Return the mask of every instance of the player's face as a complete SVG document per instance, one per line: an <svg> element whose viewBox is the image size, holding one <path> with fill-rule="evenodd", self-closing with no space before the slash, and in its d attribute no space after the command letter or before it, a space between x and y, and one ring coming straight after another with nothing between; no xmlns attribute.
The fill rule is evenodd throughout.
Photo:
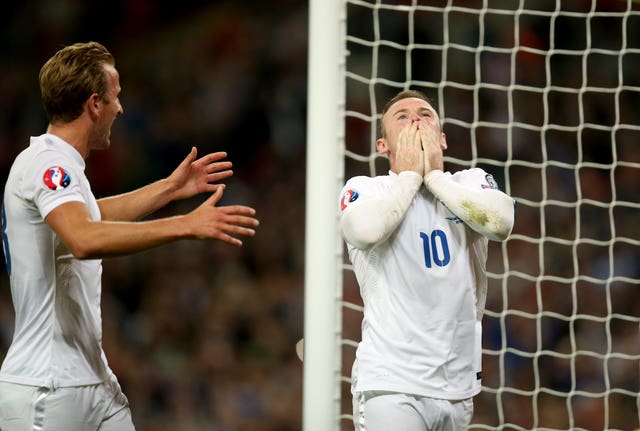
<svg viewBox="0 0 640 431"><path fill-rule="evenodd" d="M394 154L397 146L397 141L401 130L411 123L417 123L424 127L432 128L441 138L441 146L444 150L446 147L445 135L441 132L440 120L438 114L428 102L419 98L406 98L400 100L392 105L384 115L383 122L385 133L385 137L378 140L378 148L381 153L389 153Z"/></svg>
<svg viewBox="0 0 640 431"><path fill-rule="evenodd" d="M95 124L91 134L89 146L90 149L101 150L109 148L110 144L110 135L112 125L117 115L123 113L123 109L119 99L121 89L119 81L119 75L116 69L110 65L105 65L104 67L108 83L105 97L97 102L100 107L98 118Z"/></svg>

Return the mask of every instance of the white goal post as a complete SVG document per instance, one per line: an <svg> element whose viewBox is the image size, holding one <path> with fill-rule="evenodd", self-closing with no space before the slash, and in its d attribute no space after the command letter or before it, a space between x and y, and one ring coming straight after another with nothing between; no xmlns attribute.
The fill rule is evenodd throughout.
<svg viewBox="0 0 640 431"><path fill-rule="evenodd" d="M345 179L355 175L378 175L389 169L386 159L375 154L375 142L382 104L397 91L414 87L435 99L449 147L445 153L445 168L452 171L479 166L492 173L501 187L518 202L514 233L506 243L490 243L488 268L489 290L483 324L483 388L475 399L474 430L507 429L577 430L596 429L626 430L640 428L640 139L640 2L629 0L310 0L308 92L303 431L353 431L351 420L350 372L360 334L361 308L358 287L346 257L338 231L337 198Z"/></svg>
<svg viewBox="0 0 640 431"><path fill-rule="evenodd" d="M341 407L340 386L341 303L342 280L341 273L338 269L342 261L342 244L337 228L336 198L343 176L343 166L344 72L344 7L343 1L309 0L309 45L308 100L313 102L308 103L307 142L305 265L305 275L303 399L303 430L308 431L328 431L337 429Z"/></svg>

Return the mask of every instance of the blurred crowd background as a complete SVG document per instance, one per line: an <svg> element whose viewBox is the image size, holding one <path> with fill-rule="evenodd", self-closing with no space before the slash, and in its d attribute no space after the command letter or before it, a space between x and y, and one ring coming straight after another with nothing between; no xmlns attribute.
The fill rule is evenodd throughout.
<svg viewBox="0 0 640 431"><path fill-rule="evenodd" d="M303 0L245 1L92 1L72 0L28 1L3 5L0 15L0 114L0 175L3 186L12 160L28 143L29 136L44 133L47 123L40 101L38 74L40 67L59 47L78 41L99 40L114 54L121 81L124 113L114 124L111 150L91 153L87 171L97 197L124 192L169 175L194 145L200 153L227 151L234 170L221 204L246 204L256 208L262 227L241 249L212 242L185 241L132 256L104 261L103 294L104 347L109 361L131 403L138 430L291 431L301 429L302 364L295 355L294 343L303 336L303 295L307 22L307 3ZM4 259L0 281L0 358L4 356L12 336L13 311ZM188 211L205 199L206 195L169 205L159 216Z"/></svg>
<svg viewBox="0 0 640 431"><path fill-rule="evenodd" d="M215 243L184 241L132 256L104 260L103 293L104 348L131 404L138 430L299 431L302 412L302 365L295 355L294 344L303 335L305 158L308 7L306 0L240 1L128 1L30 0L5 5L0 16L0 176L3 185L12 160L28 143L28 138L47 129L36 77L41 66L59 47L78 41L98 40L112 50L121 76L123 115L114 124L110 151L90 154L87 171L97 197L124 192L168 175L195 145L200 153L225 150L235 167L221 204L247 204L256 208L262 227L241 249ZM447 1L420 2L433 8L414 13L415 42L429 47L411 51L413 85L436 98L448 138L447 162L452 170L480 164L519 202L514 236L506 244L491 244L489 296L485 318L484 392L477 398L475 422L496 428L505 423L527 429L532 427L601 429L606 425L620 429L637 428L640 375L638 208L640 117L640 18L637 11L624 24L619 14L585 19L591 0L566 0L562 7L574 13L550 19L548 15L520 14L515 28L514 13L488 13L481 28L478 11L444 10ZM359 76L405 82L406 52L386 46L380 50L379 70L371 66L371 47L350 41L347 67ZM347 90L349 109L373 116L369 88L375 88L377 108L398 89L381 81L373 86L351 80ZM0 359L12 338L13 312L5 268L0 277ZM354 153L371 154L371 120L351 116L347 123L347 145ZM380 10L382 38L408 44L407 13ZM349 6L349 34L364 40L373 40L372 8ZM167 206L159 215L187 212L206 198L202 196ZM345 310L345 334L358 340L360 316ZM597 1L599 12L619 12L627 1ZM354 280L346 273L345 299L359 302ZM369 165L347 162L346 176L368 173ZM554 1L541 0L528 7L550 12L556 10ZM495 8L509 12L517 2L495 1ZM443 67L440 43L452 42ZM345 374L349 373L351 349L345 349ZM601 53L581 54L588 45ZM351 401L343 390L345 414ZM636 49L622 56L614 54L624 48ZM482 6L483 1L470 1L465 7ZM510 50L517 44L523 48L514 56ZM387 1L401 6L411 1Z"/></svg>

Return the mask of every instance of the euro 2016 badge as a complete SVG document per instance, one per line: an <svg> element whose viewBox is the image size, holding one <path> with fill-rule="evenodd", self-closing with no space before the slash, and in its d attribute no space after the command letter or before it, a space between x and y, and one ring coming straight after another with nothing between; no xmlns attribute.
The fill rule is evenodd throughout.
<svg viewBox="0 0 640 431"><path fill-rule="evenodd" d="M348 204L354 201L358 198L359 195L357 191L350 189L346 191L345 191L342 197L341 202L341 210L344 210L346 208Z"/></svg>
<svg viewBox="0 0 640 431"><path fill-rule="evenodd" d="M45 172L43 176L43 180L45 184L49 189L54 190L59 190L67 187L71 183L71 178L67 172L63 168L59 166L53 166L48 168Z"/></svg>

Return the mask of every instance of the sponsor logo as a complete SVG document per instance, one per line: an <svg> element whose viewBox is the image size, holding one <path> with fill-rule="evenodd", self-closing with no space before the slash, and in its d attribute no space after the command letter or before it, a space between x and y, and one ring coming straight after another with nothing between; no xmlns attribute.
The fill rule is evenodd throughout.
<svg viewBox="0 0 640 431"><path fill-rule="evenodd" d="M456 224L458 224L463 223L462 219L456 216L451 216L453 217L446 217L446 219Z"/></svg>
<svg viewBox="0 0 640 431"><path fill-rule="evenodd" d="M53 166L48 168L45 172L43 176L43 181L48 188L52 190L58 190L66 188L71 182L71 178L67 172L63 168L59 166Z"/></svg>

